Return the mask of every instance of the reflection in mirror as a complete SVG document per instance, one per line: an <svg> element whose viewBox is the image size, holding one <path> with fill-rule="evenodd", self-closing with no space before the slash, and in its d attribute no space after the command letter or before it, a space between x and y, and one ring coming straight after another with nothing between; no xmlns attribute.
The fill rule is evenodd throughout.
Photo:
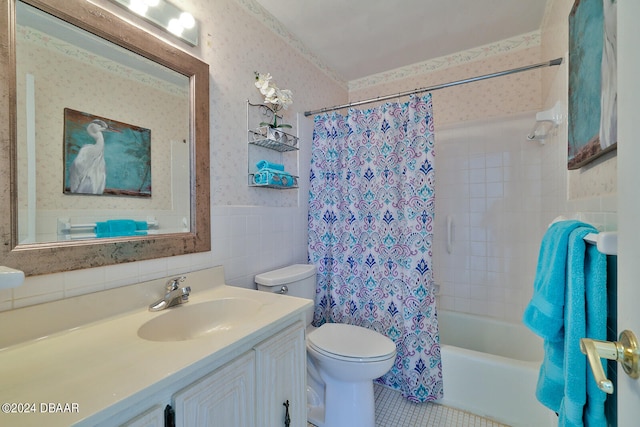
<svg viewBox="0 0 640 427"><path fill-rule="evenodd" d="M18 236L20 244L95 237L95 224L120 226L119 230L97 234L107 237L129 232L123 219L148 222L139 233L165 233L189 231L189 124L189 78L23 3L18 1L16 35L18 195ZM110 123L110 129L95 131L92 137L89 126L95 118ZM146 129L145 133L132 131L131 126ZM75 110L75 116L67 115L68 109ZM102 188L94 188L102 181Z"/></svg>
<svg viewBox="0 0 640 427"><path fill-rule="evenodd" d="M41 274L206 251L210 250L209 177L209 112L208 65L85 0L0 0L3 12L0 21L0 119L9 125L0 129L0 151L9 155L0 156L0 264L23 270L28 275Z"/></svg>

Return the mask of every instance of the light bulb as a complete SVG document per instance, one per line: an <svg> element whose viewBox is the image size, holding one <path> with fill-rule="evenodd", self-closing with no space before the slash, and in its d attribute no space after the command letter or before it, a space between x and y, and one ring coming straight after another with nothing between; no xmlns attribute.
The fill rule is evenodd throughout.
<svg viewBox="0 0 640 427"><path fill-rule="evenodd" d="M130 0L130 1L128 8L139 15L144 16L145 16L148 9L148 7L143 0Z"/></svg>
<svg viewBox="0 0 640 427"><path fill-rule="evenodd" d="M193 16L190 13L186 12L182 12L180 15L179 21L181 25L185 28L189 29L193 28L195 24L195 20Z"/></svg>
<svg viewBox="0 0 640 427"><path fill-rule="evenodd" d="M173 18L169 21L167 29L172 33L179 36L181 35L184 29L182 25L180 23L178 19Z"/></svg>

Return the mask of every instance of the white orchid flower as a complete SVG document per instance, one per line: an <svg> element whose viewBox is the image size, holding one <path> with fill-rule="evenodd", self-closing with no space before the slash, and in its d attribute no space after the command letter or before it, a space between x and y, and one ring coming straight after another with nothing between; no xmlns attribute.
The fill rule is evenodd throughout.
<svg viewBox="0 0 640 427"><path fill-rule="evenodd" d="M278 98L277 97L277 93L278 89L274 87L270 86L260 92L265 96L265 102L273 103L275 102L270 101L270 100Z"/></svg>
<svg viewBox="0 0 640 427"><path fill-rule="evenodd" d="M267 89L271 84L270 82L272 78L272 76L268 73L264 74L260 73L256 73L257 77L256 79L255 86L262 91Z"/></svg>
<svg viewBox="0 0 640 427"><path fill-rule="evenodd" d="M256 80L255 85L264 97L264 104L273 104L273 107L268 107L273 111L274 117L273 123L261 123L261 125L267 125L273 127L285 127L289 128L292 126L285 124L277 124L278 117L277 112L282 109L287 109L293 102L293 96L292 91L279 89L272 81L272 76L268 73L261 73L255 72Z"/></svg>
<svg viewBox="0 0 640 427"><path fill-rule="evenodd" d="M282 105L284 109L287 109L289 105L293 104L293 99L292 92L289 90L284 89L286 90L278 90L276 91L278 102L278 104Z"/></svg>

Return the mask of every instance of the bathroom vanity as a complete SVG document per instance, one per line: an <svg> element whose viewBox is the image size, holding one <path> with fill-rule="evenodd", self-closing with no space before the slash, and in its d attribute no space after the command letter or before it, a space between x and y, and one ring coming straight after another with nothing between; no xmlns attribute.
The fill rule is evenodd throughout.
<svg viewBox="0 0 640 427"><path fill-rule="evenodd" d="M5 326L0 342L0 403L3 403L0 424L16 426L115 426L164 426L167 405L175 415L175 426L284 426L287 408L293 426L306 426L306 395L305 312L312 303L305 300L224 285L222 266L186 274L185 284L192 289L189 303L152 313L146 308L163 292L167 278L36 306L0 313L0 324Z"/></svg>

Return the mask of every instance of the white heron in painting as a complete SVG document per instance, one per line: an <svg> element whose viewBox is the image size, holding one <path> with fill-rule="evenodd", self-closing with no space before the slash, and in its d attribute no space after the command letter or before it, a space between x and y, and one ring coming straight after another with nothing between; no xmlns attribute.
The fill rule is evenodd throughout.
<svg viewBox="0 0 640 427"><path fill-rule="evenodd" d="M76 157L70 166L69 173L69 185L71 193L100 194L104 192L106 180L106 166L104 158L104 131L118 131L108 126L104 121L95 119L87 127L87 133L95 140L95 144L87 144L81 147Z"/></svg>

